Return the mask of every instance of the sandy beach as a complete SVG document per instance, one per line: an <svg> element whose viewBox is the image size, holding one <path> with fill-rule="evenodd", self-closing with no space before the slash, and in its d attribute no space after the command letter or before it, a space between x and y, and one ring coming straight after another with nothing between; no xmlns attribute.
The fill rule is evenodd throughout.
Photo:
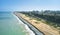
<svg viewBox="0 0 60 35"><path fill-rule="evenodd" d="M41 31L46 35L60 35L58 30L53 27L50 26L40 21L38 21L29 17L28 17L23 14L17 13L15 14L19 16L16 17L20 17L20 16L27 21L32 25L37 28L37 29Z"/></svg>

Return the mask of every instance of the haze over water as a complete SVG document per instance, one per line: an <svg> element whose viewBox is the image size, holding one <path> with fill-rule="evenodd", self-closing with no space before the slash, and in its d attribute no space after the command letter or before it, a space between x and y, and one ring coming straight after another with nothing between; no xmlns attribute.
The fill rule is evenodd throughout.
<svg viewBox="0 0 60 35"><path fill-rule="evenodd" d="M23 24L23 22L21 20L20 23L17 19L12 13L8 12L0 12L0 35L28 35L28 32Z"/></svg>

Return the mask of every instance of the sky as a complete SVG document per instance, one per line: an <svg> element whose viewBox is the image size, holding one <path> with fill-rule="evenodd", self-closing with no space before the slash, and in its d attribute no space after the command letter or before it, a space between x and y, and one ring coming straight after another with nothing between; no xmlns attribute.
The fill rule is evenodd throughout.
<svg viewBox="0 0 60 35"><path fill-rule="evenodd" d="M60 0L0 0L0 11L27 11L36 10L40 10L38 11L43 10L60 10Z"/></svg>

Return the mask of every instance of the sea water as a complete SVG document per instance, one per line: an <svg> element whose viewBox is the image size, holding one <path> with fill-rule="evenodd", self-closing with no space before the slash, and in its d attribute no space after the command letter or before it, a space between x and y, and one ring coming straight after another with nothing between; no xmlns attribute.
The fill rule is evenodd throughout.
<svg viewBox="0 0 60 35"><path fill-rule="evenodd" d="M9 12L0 12L0 35L36 35L33 33L34 32L30 30L27 25L25 25L22 21L17 18L19 17L16 17L13 13Z"/></svg>

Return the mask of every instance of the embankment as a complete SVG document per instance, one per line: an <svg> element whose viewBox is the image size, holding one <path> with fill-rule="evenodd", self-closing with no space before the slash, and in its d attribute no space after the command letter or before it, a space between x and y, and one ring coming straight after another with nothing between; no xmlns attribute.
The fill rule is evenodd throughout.
<svg viewBox="0 0 60 35"><path fill-rule="evenodd" d="M34 26L31 24L29 23L31 22L28 22L19 15L21 14L15 13L14 13L18 18L30 28L35 34L36 35L44 35L44 33L40 31Z"/></svg>

